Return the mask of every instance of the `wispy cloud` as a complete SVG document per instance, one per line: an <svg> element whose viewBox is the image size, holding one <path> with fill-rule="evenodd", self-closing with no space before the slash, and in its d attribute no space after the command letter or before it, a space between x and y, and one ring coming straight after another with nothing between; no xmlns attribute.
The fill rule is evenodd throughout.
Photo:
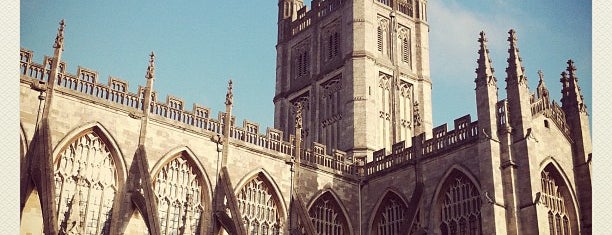
<svg viewBox="0 0 612 235"><path fill-rule="evenodd" d="M476 64L478 45L477 39L480 31L485 31L489 42L488 45L491 52L492 56L505 56L507 45L507 32L510 28L517 27L518 23L511 20L503 15L491 13L490 9L486 10L477 8L468 8L464 5L459 4L453 0L438 0L430 2L430 42L432 66L432 72L435 80L444 82L450 80L456 81L460 80L464 84L472 85L470 78L475 76L474 71ZM505 67L504 60L494 60L494 66L502 68ZM506 5L502 0L497 0L494 4L487 7L498 8L494 5Z"/></svg>

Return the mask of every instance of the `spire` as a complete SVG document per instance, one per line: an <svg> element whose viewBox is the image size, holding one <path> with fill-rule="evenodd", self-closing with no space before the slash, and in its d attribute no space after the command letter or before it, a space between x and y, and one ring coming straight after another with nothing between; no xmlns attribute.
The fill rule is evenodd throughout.
<svg viewBox="0 0 612 235"><path fill-rule="evenodd" d="M153 50L150 55L149 65L147 69L147 73L145 77L148 79L154 79L154 62L155 56Z"/></svg>
<svg viewBox="0 0 612 235"><path fill-rule="evenodd" d="M537 92L538 98L547 97L548 99L549 95L549 92L544 81L544 75L542 71L540 70L538 70L539 82L537 88Z"/></svg>
<svg viewBox="0 0 612 235"><path fill-rule="evenodd" d="M527 79L524 75L525 68L522 66L521 62L522 60L519 54L519 50L517 46L517 39L515 30L511 29L508 33L509 33L508 42L510 42L510 47L508 50L509 54L509 58L507 59L508 65L506 69L507 77L506 81L508 84L517 83L520 85L527 85Z"/></svg>
<svg viewBox="0 0 612 235"><path fill-rule="evenodd" d="M63 51L63 46L64 32L65 24L64 19L62 19L59 24L60 25L58 30L53 48L60 49Z"/></svg>
<svg viewBox="0 0 612 235"><path fill-rule="evenodd" d="M487 84L496 86L497 79L493 76L494 71L491 60L489 56L489 51L486 44L487 42L486 36L484 31L481 31L478 41L480 43L479 56L478 61L477 59L478 66L475 72L476 72L477 76L475 80L477 87Z"/></svg>
<svg viewBox="0 0 612 235"><path fill-rule="evenodd" d="M226 95L226 99L225 104L228 105L232 105L233 103L233 83L231 79L230 79L228 83L228 89Z"/></svg>

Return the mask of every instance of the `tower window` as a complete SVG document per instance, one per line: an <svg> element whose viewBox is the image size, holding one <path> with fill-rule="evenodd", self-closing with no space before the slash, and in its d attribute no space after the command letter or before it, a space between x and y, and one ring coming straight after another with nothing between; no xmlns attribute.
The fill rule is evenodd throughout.
<svg viewBox="0 0 612 235"><path fill-rule="evenodd" d="M338 55L340 50L339 49L340 46L339 41L340 40L339 33L337 32L332 32L334 33L330 33L327 39L327 60L333 59L334 58Z"/></svg>
<svg viewBox="0 0 612 235"><path fill-rule="evenodd" d="M308 75L310 70L310 56L308 52L309 51L301 51L303 52L298 52L295 62L295 74L296 78L302 77Z"/></svg>
<svg viewBox="0 0 612 235"><path fill-rule="evenodd" d="M549 128L549 124L548 120L544 120L544 126L547 128Z"/></svg>

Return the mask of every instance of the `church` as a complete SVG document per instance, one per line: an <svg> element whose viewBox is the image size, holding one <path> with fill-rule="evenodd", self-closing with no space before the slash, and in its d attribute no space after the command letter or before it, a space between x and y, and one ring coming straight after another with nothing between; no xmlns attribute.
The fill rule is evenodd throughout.
<svg viewBox="0 0 612 235"><path fill-rule="evenodd" d="M507 59L503 73L493 70L485 31L474 36L476 64L473 86L477 115L457 117L450 125L433 126L429 48L428 0L313 0L308 8L302 0L278 0L278 20L276 80L274 99L274 127L263 127L246 119L239 124L232 114L234 93L232 80L228 81L224 110L215 114L206 106L195 104L190 107L178 96L158 97L154 84L156 77L156 56L152 51L141 85L132 89L126 81L113 77L103 82L97 71L82 67L73 72L62 59L66 24L61 20L53 46L54 54L34 62L34 52L25 48L20 49L20 210L21 234L180 234L285 235L498 234L591 234L591 169L592 149L589 116L579 83L579 74L573 60L559 61L567 64L565 71L559 71L562 88L560 102L552 100L542 72L536 90L530 90L519 50L519 33L511 28L507 33ZM500 86L506 98L499 98Z"/></svg>

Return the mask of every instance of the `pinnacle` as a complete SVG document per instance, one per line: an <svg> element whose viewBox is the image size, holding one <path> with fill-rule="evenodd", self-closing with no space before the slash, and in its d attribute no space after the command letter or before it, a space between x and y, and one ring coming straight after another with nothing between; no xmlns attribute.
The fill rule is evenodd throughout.
<svg viewBox="0 0 612 235"><path fill-rule="evenodd" d="M522 59L519 54L519 50L517 46L517 38L515 29L510 29L508 33L509 34L508 41L510 44L510 48L508 49L509 55L508 60L507 58L508 66L506 69L507 75L507 82L511 82L526 83L526 78L524 75L524 69L521 64Z"/></svg>
<svg viewBox="0 0 612 235"><path fill-rule="evenodd" d="M485 32L481 30L480 34L478 41L480 43L479 56L478 61L477 59L478 66L476 70L477 76L475 82L481 84L485 84L490 82L494 82L495 78L493 76L494 69L493 69L486 44L487 41ZM479 83L479 79L482 83Z"/></svg>
<svg viewBox="0 0 612 235"><path fill-rule="evenodd" d="M147 70L146 78L149 79L155 78L154 77L154 62L155 56L153 50L150 54L150 58L149 63Z"/></svg>
<svg viewBox="0 0 612 235"><path fill-rule="evenodd" d="M63 42L64 36L65 23L64 19L62 19L59 24L61 26L59 26L55 41L53 47L53 48L60 49L60 47L63 51Z"/></svg>
<svg viewBox="0 0 612 235"><path fill-rule="evenodd" d="M568 67L566 68L569 73L570 77L575 77L575 74L576 68L574 64L574 61L571 59L570 59L567 61Z"/></svg>

